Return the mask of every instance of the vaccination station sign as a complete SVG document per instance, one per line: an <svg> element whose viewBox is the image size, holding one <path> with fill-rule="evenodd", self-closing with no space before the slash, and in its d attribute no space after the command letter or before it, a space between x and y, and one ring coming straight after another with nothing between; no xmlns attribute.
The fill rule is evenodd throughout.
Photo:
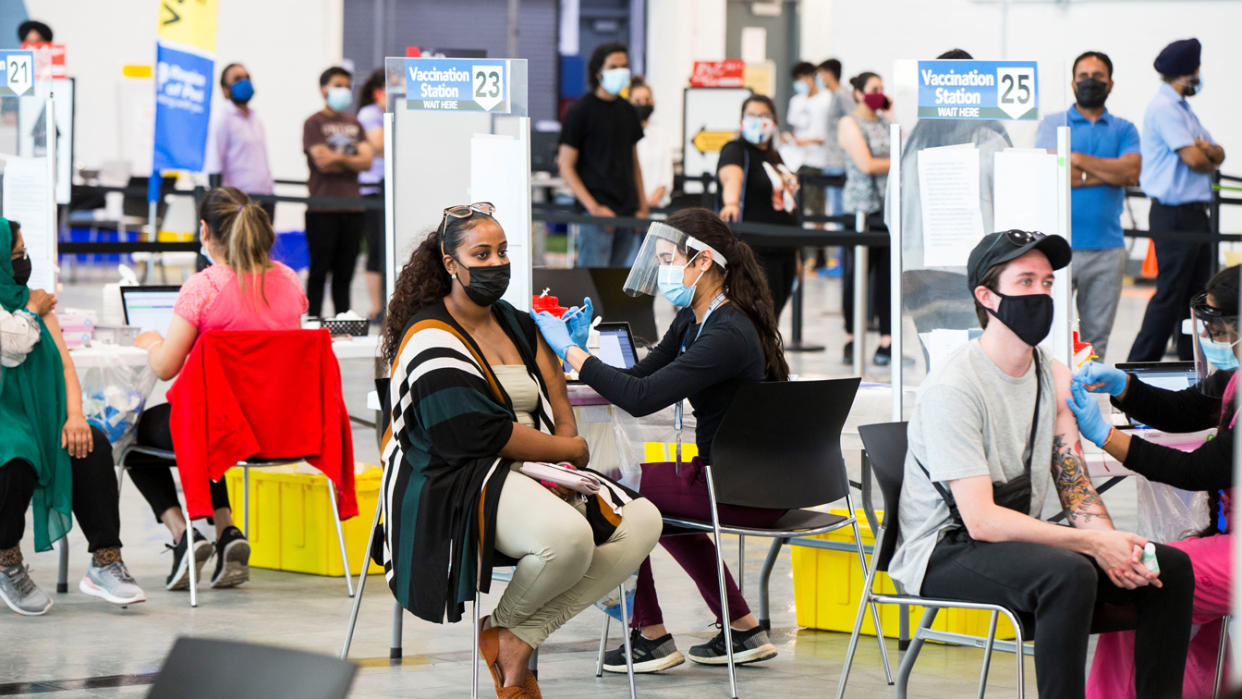
<svg viewBox="0 0 1242 699"><path fill-rule="evenodd" d="M0 51L0 75L0 96L18 97L34 95L34 59L33 52L28 50L18 51Z"/></svg>
<svg viewBox="0 0 1242 699"><path fill-rule="evenodd" d="M445 59L407 58L405 64L406 94L406 107L412 110L479 111L508 114L510 109L509 77L504 59Z"/></svg>
<svg viewBox="0 0 1242 699"><path fill-rule="evenodd" d="M918 118L923 119L989 119L1035 120L1038 115L1038 88L1036 61L988 61L932 60L918 62Z"/></svg>

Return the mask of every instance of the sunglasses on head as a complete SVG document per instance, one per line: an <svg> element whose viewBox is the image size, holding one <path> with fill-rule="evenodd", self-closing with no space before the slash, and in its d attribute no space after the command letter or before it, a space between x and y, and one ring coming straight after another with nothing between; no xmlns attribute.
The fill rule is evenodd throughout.
<svg viewBox="0 0 1242 699"><path fill-rule="evenodd" d="M1037 231L1028 231L1016 229L1010 229L1002 235L997 237L989 247L988 251L995 247L996 244L1002 240L1007 240L1012 246L1020 248L1038 240L1045 238L1047 234Z"/></svg>
<svg viewBox="0 0 1242 699"><path fill-rule="evenodd" d="M490 202L473 202L475 203L447 207L443 210L442 221L440 228L440 234L442 238L447 225L448 219L467 219L471 217L476 213L492 216L496 209L495 205Z"/></svg>

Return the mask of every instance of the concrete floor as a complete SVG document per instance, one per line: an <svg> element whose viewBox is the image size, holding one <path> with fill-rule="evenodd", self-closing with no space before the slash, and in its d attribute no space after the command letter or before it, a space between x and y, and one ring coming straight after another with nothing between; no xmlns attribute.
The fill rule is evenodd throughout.
<svg viewBox="0 0 1242 699"><path fill-rule="evenodd" d="M206 636L288 646L334 655L340 652L350 605L341 579L253 569L251 582L234 590L202 590L197 610L188 606L188 594L168 592L161 586L172 560L163 547L168 538L134 488L127 484L122 494L124 557L148 596L148 602L123 610L78 593L76 584L87 564L86 544L77 528L71 534L70 594L55 595L56 606L43 618L5 616L2 624L7 650L0 655L0 695L53 694L58 698L144 696L172 642L180 635ZM353 687L353 697L469 696L470 625L432 625L406 614L403 663L391 666L388 655L392 599L379 576L371 577L350 658L361 665ZM779 560L771 583L773 638L781 653L772 661L738 670L742 696L829 696L836 687L849 637L845 634L796 627L790 558L787 552ZM558 631L540 651L541 688L549 697L626 696L625 676L593 677L602 614L590 608ZM792 370L799 374L846 376L850 369L840 363L839 281L811 276L807 282L806 338L827 345L827 352L789 355ZM708 611L690 581L661 548L653 558L667 622L683 652L713 635ZM917 697L963 697L975 691L982 651L930 644L924 648L914 672L909 695ZM652 697L729 696L726 671L689 662L662 675L639 676L639 694ZM864 636L851 675L849 697L888 695L874 639ZM1108 360L1120 360L1135 335L1149 290L1126 288ZM342 366L350 412L365 414L362 395L370 384L371 366L359 360ZM996 654L988 683L991 696L1004 696L1014 691L1015 672L1012 654ZM1104 496L1120 526L1132 527L1135 515L1134 487L1123 485ZM91 307L98 304L100 279L65 286L61 307ZM26 556L38 585L53 591L57 564L55 553L33 554L26 539ZM751 540L746 549L745 593L753 604L766 544ZM377 462L373 433L358 427L354 439L359 461ZM1035 696L1033 661L1026 660L1027 694ZM480 691L487 697L490 681L485 669L480 676ZM887 380L887 371L872 367L873 380ZM887 645L894 665L899 657L894 640ZM736 544L729 542L726 559L736 561ZM615 624L608 647L621 643ZM495 594L482 605L485 612L493 606ZM354 298L365 297L359 280Z"/></svg>

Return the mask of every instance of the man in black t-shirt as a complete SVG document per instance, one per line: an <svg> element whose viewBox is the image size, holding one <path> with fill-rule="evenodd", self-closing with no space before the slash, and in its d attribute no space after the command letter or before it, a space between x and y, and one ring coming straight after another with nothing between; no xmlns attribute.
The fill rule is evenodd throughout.
<svg viewBox="0 0 1242 699"><path fill-rule="evenodd" d="M605 43L593 52L588 65L588 78L591 90L570 106L562 125L559 149L559 168L561 177L573 192L581 209L596 217L632 216L647 217L649 212L645 198L639 194L645 191L636 146L644 133L635 109L618 95L630 82L628 49L620 43ZM574 225L578 267L626 267L632 263L639 247L640 233L630 228L590 224Z"/></svg>

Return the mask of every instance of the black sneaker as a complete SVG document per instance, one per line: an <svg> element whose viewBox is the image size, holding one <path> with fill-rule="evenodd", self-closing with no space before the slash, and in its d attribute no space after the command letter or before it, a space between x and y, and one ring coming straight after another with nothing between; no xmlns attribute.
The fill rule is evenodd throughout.
<svg viewBox="0 0 1242 699"><path fill-rule="evenodd" d="M884 346L878 347L873 358L874 363L878 366L887 366L891 364L892 358L891 345L886 347Z"/></svg>
<svg viewBox="0 0 1242 699"><path fill-rule="evenodd" d="M843 353L843 363L848 365L853 363L853 356L854 344L852 340L844 344Z"/></svg>
<svg viewBox="0 0 1242 699"><path fill-rule="evenodd" d="M229 527L220 536L215 544L217 561L210 587L215 588L233 587L248 581L249 577L248 563L250 552L249 542L237 527Z"/></svg>
<svg viewBox="0 0 1242 699"><path fill-rule="evenodd" d="M769 660L777 655L777 651L762 626L758 626L746 631L732 630L732 640L734 655L734 664L739 665ZM708 643L691 647L689 654L691 660L702 664L717 665L724 665L728 662L725 639L721 631Z"/></svg>
<svg viewBox="0 0 1242 699"><path fill-rule="evenodd" d="M634 673L652 673L670 669L684 663L685 659L682 653L677 651L672 635L668 634L654 640L646 639L637 628L631 631ZM603 670L616 673L627 673L627 667L624 642L620 647L606 653L604 659Z"/></svg>
<svg viewBox="0 0 1242 699"><path fill-rule="evenodd" d="M200 532L190 525L176 545L165 545L173 554L172 570L167 578L165 586L167 590L186 590L189 586L189 558L186 554L187 543L188 538L186 534L192 533L194 547L195 577L201 583L201 572L212 551L212 546Z"/></svg>

